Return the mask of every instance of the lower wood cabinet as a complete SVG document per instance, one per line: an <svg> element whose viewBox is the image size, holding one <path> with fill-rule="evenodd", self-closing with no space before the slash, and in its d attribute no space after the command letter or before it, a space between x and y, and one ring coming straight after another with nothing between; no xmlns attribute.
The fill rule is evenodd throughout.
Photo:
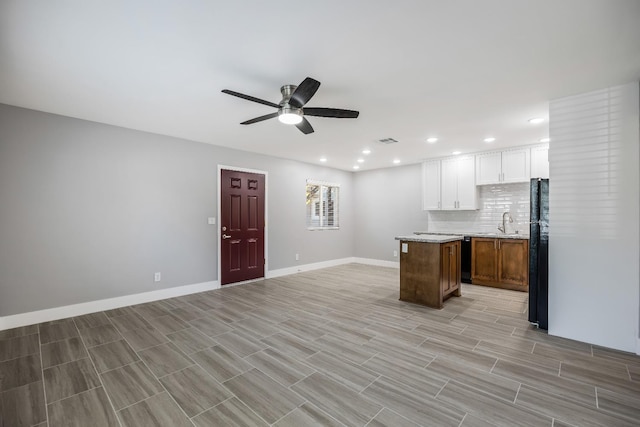
<svg viewBox="0 0 640 427"><path fill-rule="evenodd" d="M528 278L529 258L528 254L529 242L525 239L477 238L473 237L472 242L472 255L471 278L474 285L483 285L522 291L528 291Z"/></svg>
<svg viewBox="0 0 640 427"><path fill-rule="evenodd" d="M460 296L461 270L461 242L457 241L442 243L436 243L405 241L400 240L400 248L404 244L408 245L406 252L400 251L400 300L426 305L433 308L442 308L445 299L452 295Z"/></svg>

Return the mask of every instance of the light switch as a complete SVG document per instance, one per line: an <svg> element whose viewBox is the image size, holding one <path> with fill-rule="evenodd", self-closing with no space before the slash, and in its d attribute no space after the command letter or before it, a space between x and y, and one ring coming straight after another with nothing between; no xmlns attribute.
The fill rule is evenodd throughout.
<svg viewBox="0 0 640 427"><path fill-rule="evenodd" d="M402 243L401 245L401 249L402 253L408 253L408 243Z"/></svg>
<svg viewBox="0 0 640 427"><path fill-rule="evenodd" d="M211 225L215 225L216 221L215 222L215 217L209 217L208 220L208 224Z"/></svg>

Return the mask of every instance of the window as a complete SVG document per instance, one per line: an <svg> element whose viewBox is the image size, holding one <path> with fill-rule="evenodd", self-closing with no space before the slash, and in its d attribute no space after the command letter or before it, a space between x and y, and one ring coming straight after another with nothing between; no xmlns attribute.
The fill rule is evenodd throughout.
<svg viewBox="0 0 640 427"><path fill-rule="evenodd" d="M323 229L339 229L339 184L334 184L315 181L307 180L306 187L306 216L307 228L312 230Z"/></svg>

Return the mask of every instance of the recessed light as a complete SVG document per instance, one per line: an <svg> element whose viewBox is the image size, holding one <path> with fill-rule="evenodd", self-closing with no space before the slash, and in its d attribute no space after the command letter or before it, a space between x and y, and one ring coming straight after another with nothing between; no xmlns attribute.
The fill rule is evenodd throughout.
<svg viewBox="0 0 640 427"><path fill-rule="evenodd" d="M529 123L534 124L538 124L544 122L544 118L536 117L538 118L532 118L528 120Z"/></svg>
<svg viewBox="0 0 640 427"><path fill-rule="evenodd" d="M400 159L394 159L393 162L395 164L399 164L401 162Z"/></svg>
<svg viewBox="0 0 640 427"><path fill-rule="evenodd" d="M497 139L493 137L488 137L484 139L484 142L489 143L493 142Z"/></svg>
<svg viewBox="0 0 640 427"><path fill-rule="evenodd" d="M327 160L327 158L326 157L322 157L318 160L321 162L326 162Z"/></svg>
<svg viewBox="0 0 640 427"><path fill-rule="evenodd" d="M360 168L360 166L358 165L354 165L353 168L354 169L356 170Z"/></svg>
<svg viewBox="0 0 640 427"><path fill-rule="evenodd" d="M362 152L362 154L367 155L371 153L371 150L367 149L364 149Z"/></svg>
<svg viewBox="0 0 640 427"><path fill-rule="evenodd" d="M451 153L454 155L458 155L462 153L459 151L455 151Z"/></svg>
<svg viewBox="0 0 640 427"><path fill-rule="evenodd" d="M358 159L357 160L358 163L363 163L364 161L364 159L362 158L360 158Z"/></svg>
<svg viewBox="0 0 640 427"><path fill-rule="evenodd" d="M438 141L438 138L434 137L431 137L427 139L427 142L430 143L434 143Z"/></svg>
<svg viewBox="0 0 640 427"><path fill-rule="evenodd" d="M546 143L550 142L550 138L548 137L544 138L542 138L538 141L542 143Z"/></svg>

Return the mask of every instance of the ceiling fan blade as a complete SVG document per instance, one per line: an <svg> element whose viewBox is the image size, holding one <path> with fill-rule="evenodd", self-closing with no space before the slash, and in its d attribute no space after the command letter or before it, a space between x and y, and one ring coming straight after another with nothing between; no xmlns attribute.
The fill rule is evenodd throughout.
<svg viewBox="0 0 640 427"><path fill-rule="evenodd" d="M307 77L296 89L291 96L289 103L292 106L296 108L301 108L314 96L321 83L309 77Z"/></svg>
<svg viewBox="0 0 640 427"><path fill-rule="evenodd" d="M278 116L278 112L274 112L276 113L273 113L258 117L245 121L240 124L244 125L247 125L274 118Z"/></svg>
<svg viewBox="0 0 640 427"><path fill-rule="evenodd" d="M329 108L304 108L304 115L321 117L344 118L356 118L360 115L358 111L341 109Z"/></svg>
<svg viewBox="0 0 640 427"><path fill-rule="evenodd" d="M305 134L309 134L314 132L314 130L310 123L303 117L301 122L295 125L299 130Z"/></svg>
<svg viewBox="0 0 640 427"><path fill-rule="evenodd" d="M225 89L221 91L223 92L223 93L238 97L247 100L251 101L276 108L277 108L281 107L279 105L271 102L247 95L243 94L233 91Z"/></svg>

